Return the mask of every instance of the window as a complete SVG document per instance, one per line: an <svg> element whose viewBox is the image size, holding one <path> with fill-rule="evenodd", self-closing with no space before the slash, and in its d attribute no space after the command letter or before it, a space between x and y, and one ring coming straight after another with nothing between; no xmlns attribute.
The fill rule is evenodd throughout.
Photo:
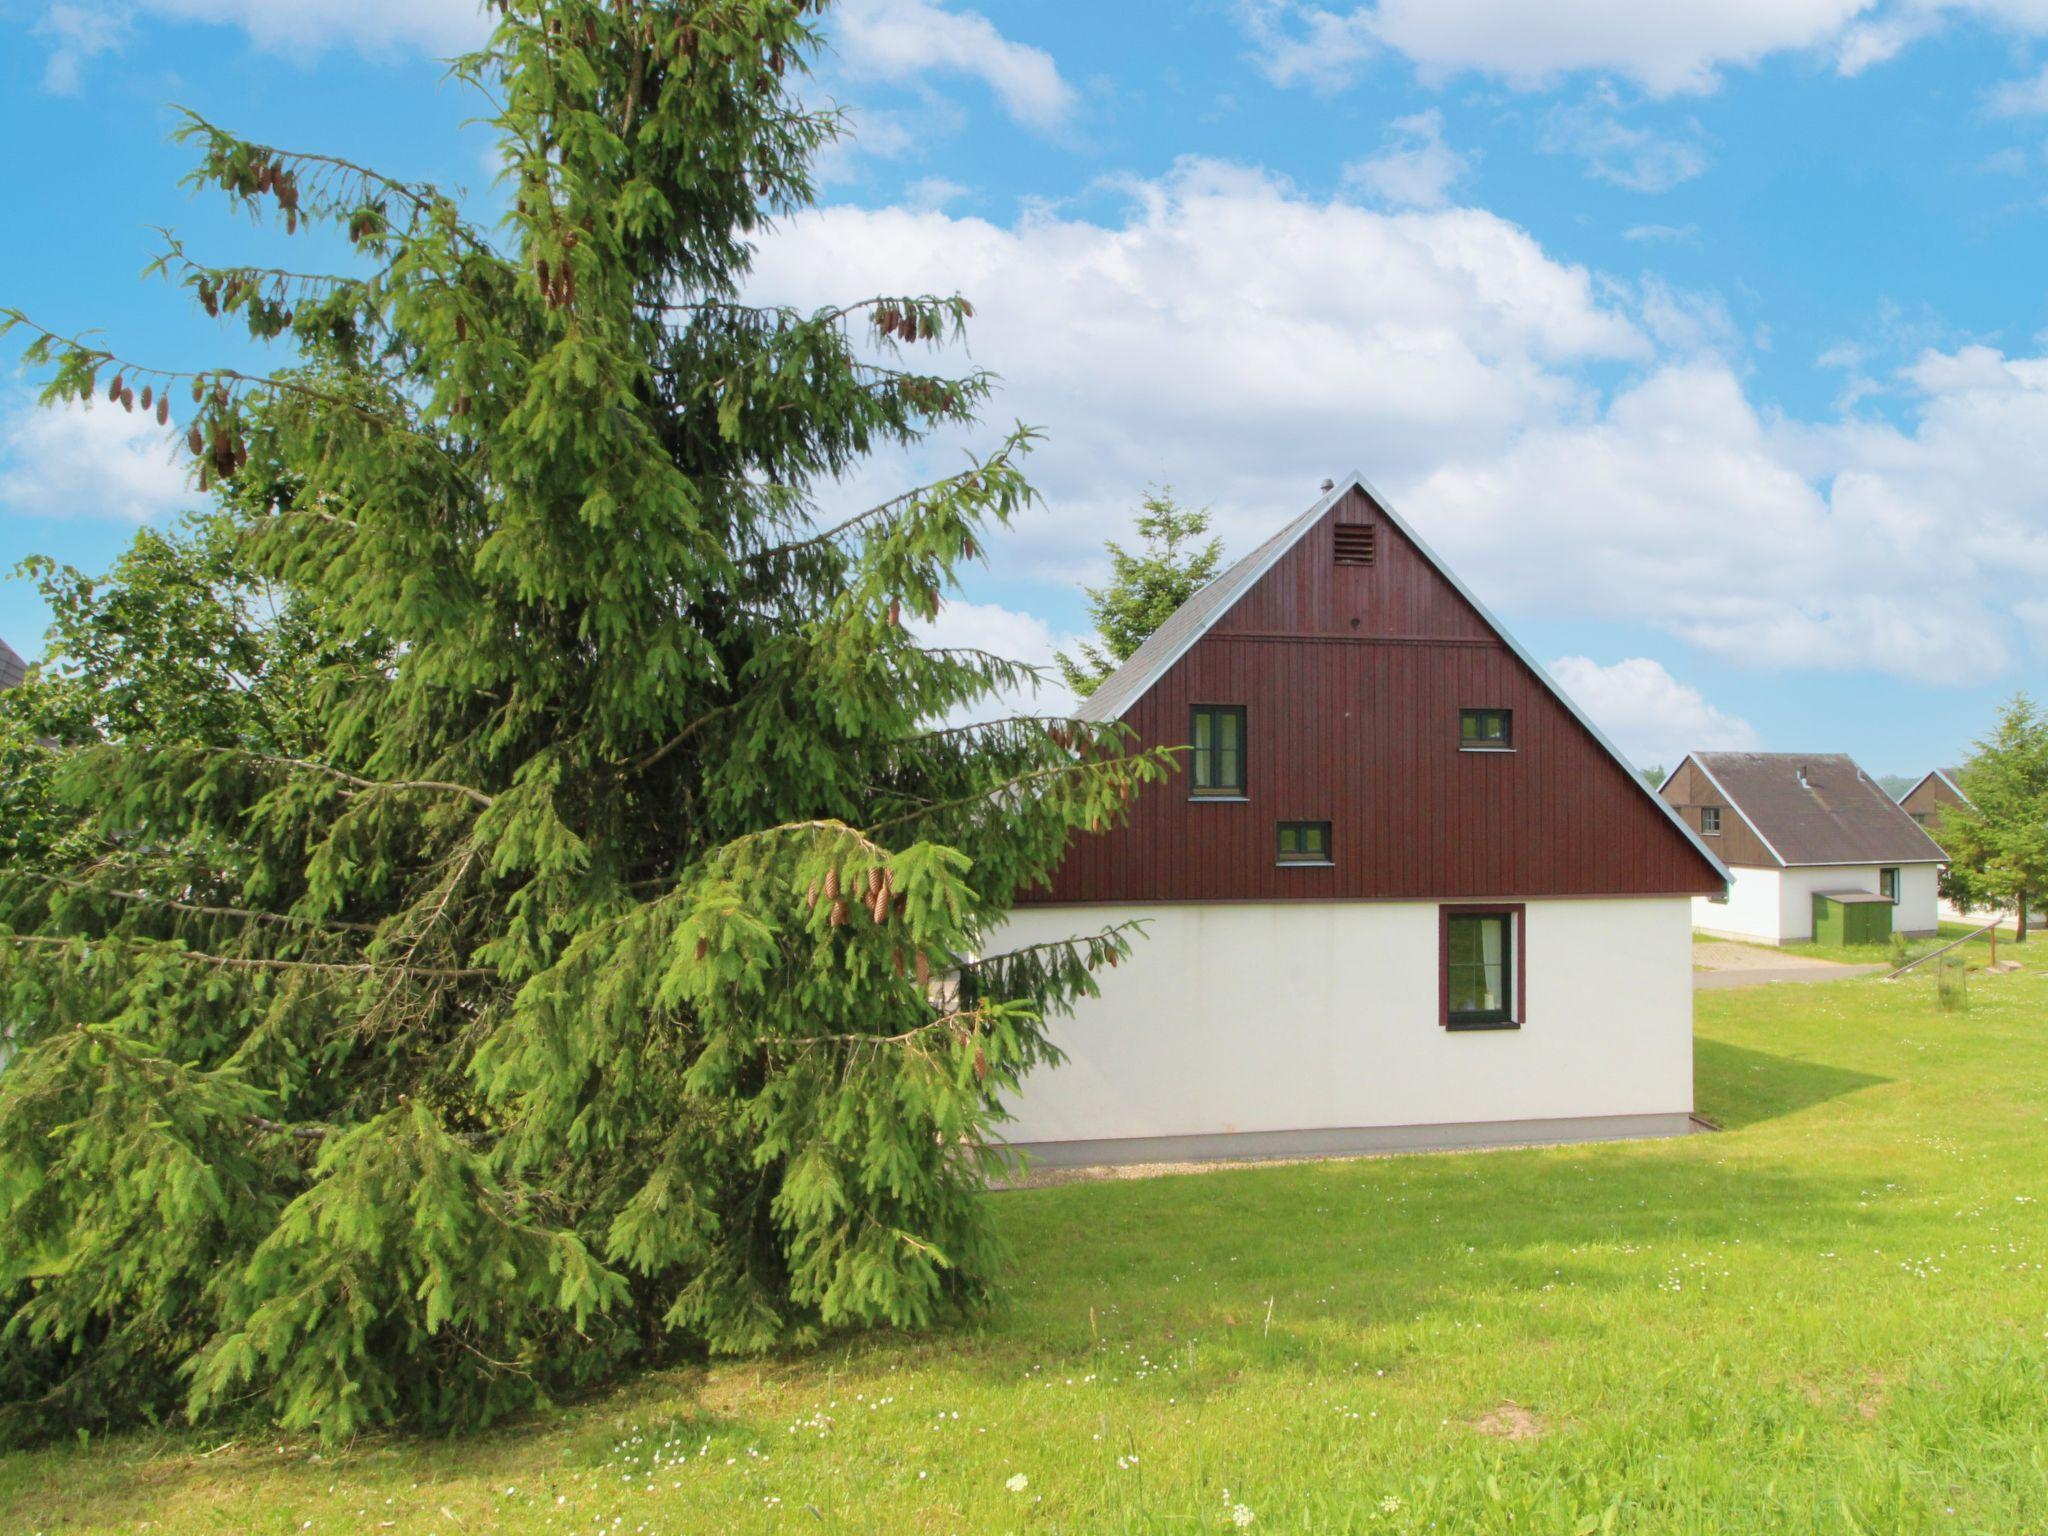
<svg viewBox="0 0 2048 1536"><path fill-rule="evenodd" d="M1246 711L1243 706L1209 706L1194 706L1191 712L1192 773L1191 796L1199 798L1244 798L1245 792L1244 740Z"/></svg>
<svg viewBox="0 0 2048 1536"><path fill-rule="evenodd" d="M1880 893L1889 899L1892 904L1897 905L1901 899L1901 870L1895 867L1888 867L1879 869L1879 883Z"/></svg>
<svg viewBox="0 0 2048 1536"><path fill-rule="evenodd" d="M1923 812L1912 812L1911 815L1913 820L1918 824L1924 827L1929 824L1931 817L1931 813Z"/></svg>
<svg viewBox="0 0 2048 1536"><path fill-rule="evenodd" d="M1519 1028L1521 1011L1522 910L1518 907L1494 908L1442 907L1442 1024L1451 1030Z"/></svg>
<svg viewBox="0 0 2048 1536"><path fill-rule="evenodd" d="M1512 711L1505 709L1467 709L1460 712L1460 746L1462 750L1512 750Z"/></svg>
<svg viewBox="0 0 2048 1536"><path fill-rule="evenodd" d="M1721 808L1714 806L1703 806L1700 811L1701 824L1700 829L1702 834L1710 836L1719 835L1721 831Z"/></svg>
<svg viewBox="0 0 2048 1536"><path fill-rule="evenodd" d="M1331 865L1331 824L1327 822L1294 821L1278 823L1276 861L1280 865Z"/></svg>

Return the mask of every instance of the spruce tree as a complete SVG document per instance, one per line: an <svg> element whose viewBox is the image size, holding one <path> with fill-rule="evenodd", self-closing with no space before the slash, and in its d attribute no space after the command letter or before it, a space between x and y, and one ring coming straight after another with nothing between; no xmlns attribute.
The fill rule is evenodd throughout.
<svg viewBox="0 0 2048 1536"><path fill-rule="evenodd" d="M2048 895L2048 721L2023 692L2004 704L1993 730L1958 770L1958 786L1968 798L1965 804L1946 807L1928 830L1951 860L1942 877L1942 892L1964 912L1982 908L2014 910L2017 917L2016 941L2026 940L2029 911Z"/></svg>
<svg viewBox="0 0 2048 1536"><path fill-rule="evenodd" d="M955 295L883 295L811 313L747 301L749 246L768 218L810 201L809 162L839 127L792 90L821 39L808 0L509 0L485 49L455 65L492 102L511 207L489 228L438 189L190 121L199 183L288 230L338 229L358 260L334 276L208 262L172 243L161 268L205 309L290 353L275 372L146 364L12 316L54 399L149 411L184 440L247 572L289 593L308 635L282 732L232 713L193 725L83 723L61 744L52 790L66 826L0 880L0 992L20 1050L0 1079L0 1393L18 1433L130 1414L254 1412L337 1437L377 1424L472 1425L679 1351L748 1351L861 1325L917 1326L989 1294L998 1256L980 1199L1006 1094L1052 1053L1041 1026L1126 949L1121 929L1011 953L990 942L1011 899L1168 765L1104 728L1041 719L941 724L1032 679L1005 658L919 644L903 620L935 616L956 573L1031 503L1021 430L957 474L833 522L819 504L862 456L974 419L989 380L921 368L917 348L957 336L972 310Z"/></svg>
<svg viewBox="0 0 2048 1536"><path fill-rule="evenodd" d="M1086 589L1100 644L1080 641L1077 658L1061 654L1056 658L1066 684L1080 697L1090 696L1173 612L1215 578L1221 566L1221 539L1194 544L1209 527L1208 511L1181 509L1168 488L1146 494L1134 523L1142 545L1134 554L1112 539L1103 546L1111 559L1111 580L1105 587Z"/></svg>

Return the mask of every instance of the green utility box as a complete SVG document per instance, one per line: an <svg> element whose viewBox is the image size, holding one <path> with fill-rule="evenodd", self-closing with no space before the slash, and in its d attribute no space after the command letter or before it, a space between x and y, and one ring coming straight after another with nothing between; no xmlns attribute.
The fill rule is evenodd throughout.
<svg viewBox="0 0 2048 1536"><path fill-rule="evenodd" d="M1891 936L1893 903L1889 896L1873 892L1846 891L1842 892L1817 892L1812 895L1814 943L1834 945L1885 944Z"/></svg>

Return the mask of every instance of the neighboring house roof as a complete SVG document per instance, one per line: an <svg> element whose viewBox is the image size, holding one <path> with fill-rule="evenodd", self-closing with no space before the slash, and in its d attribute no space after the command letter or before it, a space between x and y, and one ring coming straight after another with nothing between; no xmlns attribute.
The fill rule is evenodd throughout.
<svg viewBox="0 0 2048 1536"><path fill-rule="evenodd" d="M1726 881L1727 867L1522 646L1360 472L1337 478L1315 504L1189 599L1076 709L1076 718L1093 721L1117 720L1163 677L1277 562L1344 497L1355 490L1363 493L1573 717L1701 857Z"/></svg>
<svg viewBox="0 0 2048 1536"><path fill-rule="evenodd" d="M1750 826L1782 866L1945 862L1944 852L1909 815L1845 754L1704 752L1688 756Z"/></svg>
<svg viewBox="0 0 2048 1536"><path fill-rule="evenodd" d="M25 679L28 664L4 640L0 640L0 690L13 688Z"/></svg>
<svg viewBox="0 0 2048 1536"><path fill-rule="evenodd" d="M1937 768L1931 770L1899 797L1899 803L1903 805L1931 781L1937 781L1948 789L1959 801L1968 804L1970 799L1961 789L1958 782L1959 768Z"/></svg>

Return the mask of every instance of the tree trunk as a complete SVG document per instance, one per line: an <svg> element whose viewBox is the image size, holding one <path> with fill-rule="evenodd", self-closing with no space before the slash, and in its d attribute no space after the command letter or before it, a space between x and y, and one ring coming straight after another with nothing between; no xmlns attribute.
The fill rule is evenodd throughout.
<svg viewBox="0 0 2048 1536"><path fill-rule="evenodd" d="M2024 943L2027 937L2028 917L2028 906L2027 893L2019 892L2017 899L2016 913L2017 919L2016 926L2015 943Z"/></svg>

